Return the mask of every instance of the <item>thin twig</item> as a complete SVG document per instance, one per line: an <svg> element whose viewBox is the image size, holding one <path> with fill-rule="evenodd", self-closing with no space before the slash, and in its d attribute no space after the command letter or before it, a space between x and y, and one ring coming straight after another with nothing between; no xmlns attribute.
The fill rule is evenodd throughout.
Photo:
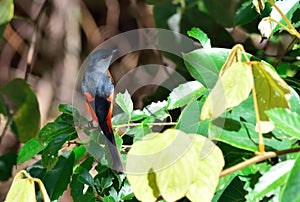
<svg viewBox="0 0 300 202"><path fill-rule="evenodd" d="M166 123L143 123L151 126L173 126L177 124L177 122L168 122ZM114 128L129 127L138 126L142 124L140 123L127 123L129 124L116 125L112 127Z"/></svg>
<svg viewBox="0 0 300 202"><path fill-rule="evenodd" d="M9 126L12 119L12 116L9 116L6 122L3 130L0 136L0 145L2 141L2 138L5 136L8 129L8 125Z"/></svg>
<svg viewBox="0 0 300 202"><path fill-rule="evenodd" d="M263 161L267 159L276 157L281 155L298 152L300 151L300 147L296 148L294 148L285 150L270 152L261 153L256 156L249 159L231 167L222 171L220 175L220 178L225 176L242 169L253 164Z"/></svg>

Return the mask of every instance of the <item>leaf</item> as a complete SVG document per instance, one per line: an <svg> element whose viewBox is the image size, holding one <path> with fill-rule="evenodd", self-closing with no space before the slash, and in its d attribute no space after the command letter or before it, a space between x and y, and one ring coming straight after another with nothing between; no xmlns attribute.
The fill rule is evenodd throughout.
<svg viewBox="0 0 300 202"><path fill-rule="evenodd" d="M72 115L79 115L79 113L77 109L73 106L68 104L60 104L58 108L59 108L59 111L66 114L74 116Z"/></svg>
<svg viewBox="0 0 300 202"><path fill-rule="evenodd" d="M162 121L169 116L169 114L166 110L168 102L164 100L164 101L153 102L149 105L144 108L143 111L148 117L151 116Z"/></svg>
<svg viewBox="0 0 300 202"><path fill-rule="evenodd" d="M125 90L124 94L118 93L120 94L117 94L116 98L116 102L126 114L130 115L133 111L133 103L131 99L131 97L127 90Z"/></svg>
<svg viewBox="0 0 300 202"><path fill-rule="evenodd" d="M187 53L183 53L183 56L184 62L187 68L191 75L205 87L210 89L214 86L217 81L219 76L219 72L226 60L230 52L230 49L214 48L210 48L212 49L198 49L194 51Z"/></svg>
<svg viewBox="0 0 300 202"><path fill-rule="evenodd" d="M145 136L148 134L152 133L152 131L150 127L146 124L141 123L139 126L134 127L130 129L125 133L128 135L130 135L134 137L133 142L139 141L140 140Z"/></svg>
<svg viewBox="0 0 300 202"><path fill-rule="evenodd" d="M223 76L219 79L209 95L206 100L202 108L200 119L203 120L211 118L215 118L218 117L228 109L236 106L240 104L244 100L248 97L253 85L253 81L252 74L251 70L247 64L239 62L232 64L224 73ZM238 77L235 75L239 75Z"/></svg>
<svg viewBox="0 0 300 202"><path fill-rule="evenodd" d="M251 22L257 18L258 16L258 14L253 7L252 3L248 1L244 2L246 3L241 4L243 5L237 10L235 17L234 26L243 25Z"/></svg>
<svg viewBox="0 0 300 202"><path fill-rule="evenodd" d="M287 180L288 179L288 175L293 166L295 162L294 160L286 160L288 161L281 162L272 167L271 169L260 177L258 183L256 183L254 189L250 191L246 198L249 201L255 201L265 196L270 192L273 191L284 184Z"/></svg>
<svg viewBox="0 0 300 202"><path fill-rule="evenodd" d="M273 125L269 121L268 117L264 112L273 108L289 108L290 106L288 101L291 95L291 92L288 86L271 67L268 63L258 62L252 65L252 68L256 93L258 105L258 109L261 122L262 126L261 129L263 133L269 132L273 129Z"/></svg>
<svg viewBox="0 0 300 202"><path fill-rule="evenodd" d="M42 156L42 164L47 170L51 170L54 167L58 160L58 153L60 149L62 149L63 144L71 137L67 134L63 134L61 135L60 135L50 142L44 150L43 149Z"/></svg>
<svg viewBox="0 0 300 202"><path fill-rule="evenodd" d="M207 136L208 132L208 121L199 121L200 111L203 105L203 103L194 100L185 107L181 114L175 127L175 128L180 130L186 133L190 133L199 134L206 136Z"/></svg>
<svg viewBox="0 0 300 202"><path fill-rule="evenodd" d="M5 181L9 179L12 175L12 171L15 164L16 166L16 161L17 157L16 153L9 152L1 156L0 157L0 173L1 173L0 177L0 181Z"/></svg>
<svg viewBox="0 0 300 202"><path fill-rule="evenodd" d="M263 11L265 7L265 3L264 0L252 0L253 5L255 6L255 10L260 14L262 9Z"/></svg>
<svg viewBox="0 0 300 202"><path fill-rule="evenodd" d="M61 122L51 122L47 124L40 130L38 137L39 135L39 141L43 144L48 144L53 140L59 136L65 134L71 135L77 132L76 131L74 127L75 126L71 126L67 123Z"/></svg>
<svg viewBox="0 0 300 202"><path fill-rule="evenodd" d="M193 100L199 98L202 94L202 93L205 89L202 84L197 81L191 81L184 84L181 84L171 92L168 98L168 107L167 105L168 110L169 110L181 107L187 104Z"/></svg>
<svg viewBox="0 0 300 202"><path fill-rule="evenodd" d="M46 173L42 180L48 192L49 196L51 200L55 200L59 198L67 188L68 185L70 181L71 176L73 172L73 166L75 158L75 156L73 152L65 152L60 156L58 161L54 168Z"/></svg>
<svg viewBox="0 0 300 202"><path fill-rule="evenodd" d="M46 145L41 145L39 142L38 138L32 138L32 139L25 143L21 148L18 154L17 164L20 164L25 162L29 160L36 155L46 147Z"/></svg>
<svg viewBox="0 0 300 202"><path fill-rule="evenodd" d="M186 196L192 201L197 199L200 195L204 197L202 201L210 201L216 188L221 170L224 164L222 153L211 141L204 137L192 134L188 135L178 130L170 129L162 133L153 133L148 135L141 140L133 144L131 149L128 154L126 167L127 169L127 179L131 185L137 199L144 201L155 201L160 193L164 199L168 201L174 201ZM203 175L199 173L206 173Z"/></svg>
<svg viewBox="0 0 300 202"><path fill-rule="evenodd" d="M24 143L37 135L40 127L40 114L38 102L36 97L34 93L28 84L24 80L20 79L15 79L4 85L0 90L0 103L2 102L7 109L4 115L8 116L7 112L12 113L14 122L16 126L16 134L21 142Z"/></svg>
<svg viewBox="0 0 300 202"><path fill-rule="evenodd" d="M235 176L230 182L227 186L218 200L219 201L245 201L245 196L247 193L247 191L243 188L245 184L245 182L242 182L239 178L238 176Z"/></svg>
<svg viewBox="0 0 300 202"><path fill-rule="evenodd" d="M13 0L1 0L0 3L0 25L4 24L8 22L13 18L14 12L14 5Z"/></svg>
<svg viewBox="0 0 300 202"><path fill-rule="evenodd" d="M14 181L8 193L5 201L7 202L24 201L36 201L35 190L34 184L32 181L25 179L19 179L15 181Z"/></svg>
<svg viewBox="0 0 300 202"><path fill-rule="evenodd" d="M209 126L209 138L213 140L224 142L237 148L243 149L248 151L257 152L258 147L257 146L259 141L257 132L255 130L255 126L250 123L239 122L235 120L229 119L219 118L213 121ZM277 150L289 149L291 147L291 143L288 139L270 138L264 138L264 142L266 146L270 147Z"/></svg>
<svg viewBox="0 0 300 202"><path fill-rule="evenodd" d="M285 185L280 196L280 201L300 201L300 191L299 193L300 185L299 181L300 177L300 155L298 155L298 157L292 169Z"/></svg>
<svg viewBox="0 0 300 202"><path fill-rule="evenodd" d="M294 27L296 28L300 26L299 19L296 21L299 23L294 22L293 18L297 10L300 9L300 4L298 0L286 0L284 1L276 1L275 3L290 22L292 22ZM271 13L270 12L270 17L281 23L286 26L287 26L286 22L284 21L276 9L273 6ZM281 29L281 28L278 24L272 23L272 32L273 34L277 31Z"/></svg>
<svg viewBox="0 0 300 202"><path fill-rule="evenodd" d="M201 44L203 48L211 48L211 45L210 40L207 35L207 34L202 31L201 29L194 27L189 31L187 32L188 36L192 37L198 40Z"/></svg>
<svg viewBox="0 0 300 202"><path fill-rule="evenodd" d="M276 128L278 128L288 135L296 137L298 139L300 139L300 127L299 129L300 121L300 115L294 112L292 112L288 109L278 108L274 109L273 109L266 111L266 113L270 119L274 124Z"/></svg>
<svg viewBox="0 0 300 202"><path fill-rule="evenodd" d="M93 140L92 139L86 147L88 153L92 155L95 159L95 160L99 161L103 158L105 153L103 147L100 146L99 143L98 143Z"/></svg>

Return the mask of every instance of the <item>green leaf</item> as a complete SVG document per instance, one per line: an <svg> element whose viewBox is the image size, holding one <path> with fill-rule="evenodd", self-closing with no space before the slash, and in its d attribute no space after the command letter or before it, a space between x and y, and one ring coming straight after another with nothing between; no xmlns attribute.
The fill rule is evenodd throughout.
<svg viewBox="0 0 300 202"><path fill-rule="evenodd" d="M15 165L16 165L17 154L15 153L10 152L5 154L1 156L0 157L0 181L5 181L9 179L12 175L12 170L14 166Z"/></svg>
<svg viewBox="0 0 300 202"><path fill-rule="evenodd" d="M220 24L225 27L232 27L234 20L235 13L236 11L236 7L238 3L236 1L224 0L223 1L217 0L205 0L202 2L204 2L207 13L216 20L216 22Z"/></svg>
<svg viewBox="0 0 300 202"><path fill-rule="evenodd" d="M300 155L298 155L298 157L292 169L285 185L280 196L280 201L300 201L300 191L299 193L300 185L299 181L300 177Z"/></svg>
<svg viewBox="0 0 300 202"><path fill-rule="evenodd" d="M245 201L245 196L248 192L243 188L245 184L245 183L240 180L238 176L237 176L233 178L227 186L218 200L219 201Z"/></svg>
<svg viewBox="0 0 300 202"><path fill-rule="evenodd" d="M78 177L78 180L84 184L88 185L92 187L94 186L94 183L93 178L87 169L83 169L83 170Z"/></svg>
<svg viewBox="0 0 300 202"><path fill-rule="evenodd" d="M295 162L294 160L286 160L288 161L281 162L272 167L271 169L260 177L258 183L256 183L254 189L250 191L246 198L249 201L255 201L265 196L270 192L273 191L286 183L287 179L288 179L288 175L291 170L292 169Z"/></svg>
<svg viewBox="0 0 300 202"><path fill-rule="evenodd" d="M125 133L128 135L132 135L134 138L133 142L139 141L140 140L145 136L148 134L152 133L152 132L151 128L146 124L142 123L138 126L134 127L130 129Z"/></svg>
<svg viewBox="0 0 300 202"><path fill-rule="evenodd" d="M204 33L201 29L194 27L189 31L187 32L188 36L192 37L198 40L201 44L203 48L211 48L211 45L210 40L206 33Z"/></svg>
<svg viewBox="0 0 300 202"><path fill-rule="evenodd" d="M208 120L202 121L201 122L199 118L200 116L200 110L202 107L203 103L198 101L194 100L185 107L181 114L175 127L175 128L180 130L186 133L200 134L206 136L207 136L208 132Z"/></svg>
<svg viewBox="0 0 300 202"><path fill-rule="evenodd" d="M153 102L149 105L144 108L143 111L147 116L151 116L162 121L169 116L169 114L166 110L168 102L164 100L165 101Z"/></svg>
<svg viewBox="0 0 300 202"><path fill-rule="evenodd" d="M59 107L58 106L60 112L70 115L78 115L79 113L77 109L73 106L68 104L60 104Z"/></svg>
<svg viewBox="0 0 300 202"><path fill-rule="evenodd" d="M93 156L97 161L99 161L103 158L105 153L103 147L101 147L99 143L94 141L95 140L91 140L87 146L86 145L87 152Z"/></svg>
<svg viewBox="0 0 300 202"><path fill-rule="evenodd" d="M86 147L82 145L78 146L76 146L73 150L73 151L75 155L75 162L78 162L84 155L86 151Z"/></svg>
<svg viewBox="0 0 300 202"><path fill-rule="evenodd" d="M242 4L242 6L238 9L236 13L235 18L234 26L243 25L251 22L257 18L258 16L258 14L253 6L252 2L248 1L246 1L246 2Z"/></svg>
<svg viewBox="0 0 300 202"><path fill-rule="evenodd" d="M181 84L171 92L168 98L168 107L167 105L168 110L169 110L181 107L187 104L193 100L196 99L202 95L202 93L205 89L202 84L197 81L191 81L184 84Z"/></svg>
<svg viewBox="0 0 300 202"><path fill-rule="evenodd" d="M122 95L121 93L117 94L116 98L116 102L126 114L130 115L133 111L133 103L131 99L131 97L127 90L125 90L125 91Z"/></svg>
<svg viewBox="0 0 300 202"><path fill-rule="evenodd" d="M60 122L51 122L47 124L40 130L39 135L39 141L44 144L48 144L53 140L59 136L65 134L71 135L76 133L74 126L70 126L68 123Z"/></svg>
<svg viewBox="0 0 300 202"><path fill-rule="evenodd" d="M18 154L18 156L17 163L20 164L29 160L36 155L46 147L46 145L41 145L39 142L38 138L32 138L32 139L25 143L21 148Z"/></svg>
<svg viewBox="0 0 300 202"><path fill-rule="evenodd" d="M71 176L73 172L73 166L75 158L75 156L73 152L65 152L60 156L58 161L54 168L45 174L44 178L42 180L45 186L51 200L55 200L59 198L67 188L68 185L70 181Z"/></svg>
<svg viewBox="0 0 300 202"><path fill-rule="evenodd" d="M266 113L270 119L274 124L276 128L278 128L288 135L296 137L298 139L300 139L300 127L299 129L300 121L300 115L287 109L279 108L275 108L277 109L274 109L266 111Z"/></svg>
<svg viewBox="0 0 300 202"><path fill-rule="evenodd" d="M127 179L131 185L137 199L144 201L153 201L161 194L164 199L168 201L174 201L186 196L191 200L196 200L199 196L203 196L201 201L210 201L216 188L221 170L224 164L222 153L211 141L204 137L197 135L188 135L178 130L170 129L162 133L155 133L147 135L144 139L133 144L131 149L128 154L126 167L127 169ZM205 173L200 175L198 173Z"/></svg>
<svg viewBox="0 0 300 202"><path fill-rule="evenodd" d="M38 102L36 97L34 93L28 84L24 80L20 79L15 79L4 85L0 90L0 103L2 102L7 109L5 115L8 116L7 112L12 113L14 122L16 126L16 133L20 141L24 143L32 138L36 137L40 127L40 114Z"/></svg>
<svg viewBox="0 0 300 202"><path fill-rule="evenodd" d="M79 198L77 197L79 197L83 195L84 184L82 182L78 180L79 176L79 174L74 174L73 173L72 178L70 183L71 195L74 201L81 201L77 199Z"/></svg>
<svg viewBox="0 0 300 202"><path fill-rule="evenodd" d="M119 192L120 198L122 200L131 200L134 196L133 190L132 189L128 181L129 180L125 180L124 184Z"/></svg>
<svg viewBox="0 0 300 202"><path fill-rule="evenodd" d="M276 1L275 3L279 8L282 12L293 25L296 28L300 26L299 18L298 20L294 20L293 18L295 15L297 10L299 13L300 5L298 0L289 0L287 1ZM282 18L279 14L277 10L273 7L272 12L271 10L270 17L281 23L286 26L287 26L287 24ZM280 26L272 22L272 33L274 33L279 30L282 29Z"/></svg>
<svg viewBox="0 0 300 202"><path fill-rule="evenodd" d="M237 62L232 65L227 69L222 76L218 81L207 98L202 108L201 114L200 116L201 120L218 117L228 109L234 107L238 105L249 96L251 90L253 86L253 82L252 73L250 67L246 64L241 62Z"/></svg>
<svg viewBox="0 0 300 202"><path fill-rule="evenodd" d="M235 120L230 119L219 118L210 123L209 130L209 137L213 140L221 141L235 147L249 151L257 152L258 146L257 146L259 141L257 132L255 130L255 126L250 123L239 122ZM270 138L264 138L265 145L277 150L287 149L291 147L291 143L288 139Z"/></svg>
<svg viewBox="0 0 300 202"><path fill-rule="evenodd" d="M63 134L58 136L53 140L51 141L43 151L42 154L42 164L47 170L51 170L54 167L58 160L58 153L59 151L67 140L69 140L70 136L67 134Z"/></svg>
<svg viewBox="0 0 300 202"><path fill-rule="evenodd" d="M1 0L0 3L0 25L4 24L8 22L13 18L14 12L14 5L13 0Z"/></svg>
<svg viewBox="0 0 300 202"><path fill-rule="evenodd" d="M288 86L279 76L272 68L268 63L258 62L254 64L253 63L252 68L257 99L258 105L258 109L261 122L261 129L263 133L269 132L273 129L273 125L269 123L268 117L265 113L265 111L275 108L289 108L289 104L288 99L290 98L291 92Z"/></svg>
<svg viewBox="0 0 300 202"><path fill-rule="evenodd" d="M207 88L211 89L215 84L218 80L219 72L226 60L230 52L230 49L214 48L210 48L212 49L198 49L194 51L187 53L183 53L183 56L184 62L187 68L191 75L203 85Z"/></svg>

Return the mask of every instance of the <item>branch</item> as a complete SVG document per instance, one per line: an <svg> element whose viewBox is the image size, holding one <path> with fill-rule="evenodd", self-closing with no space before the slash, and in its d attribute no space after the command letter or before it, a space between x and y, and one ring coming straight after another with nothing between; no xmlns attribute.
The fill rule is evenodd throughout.
<svg viewBox="0 0 300 202"><path fill-rule="evenodd" d="M249 159L231 167L222 171L219 176L220 178L225 176L242 169L250 165L263 161L267 159L276 157L282 155L291 153L300 152L300 147L296 148L293 148L285 150L270 152L260 153L256 156Z"/></svg>
<svg viewBox="0 0 300 202"><path fill-rule="evenodd" d="M177 124L177 122L168 122L166 123L145 123L144 124L152 126L173 126ZM114 128L129 127L142 125L143 123L129 123L128 124L116 125L112 127Z"/></svg>
<svg viewBox="0 0 300 202"><path fill-rule="evenodd" d="M3 130L0 136L0 145L2 141L2 139L5 135L8 129L8 125L9 126L12 119L12 115L11 117L10 115L6 122Z"/></svg>

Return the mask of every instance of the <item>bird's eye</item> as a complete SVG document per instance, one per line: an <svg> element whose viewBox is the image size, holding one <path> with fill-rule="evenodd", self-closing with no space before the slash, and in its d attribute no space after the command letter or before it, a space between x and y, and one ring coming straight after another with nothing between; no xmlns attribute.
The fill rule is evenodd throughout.
<svg viewBox="0 0 300 202"><path fill-rule="evenodd" d="M104 59L108 58L108 55L102 55L101 58Z"/></svg>

